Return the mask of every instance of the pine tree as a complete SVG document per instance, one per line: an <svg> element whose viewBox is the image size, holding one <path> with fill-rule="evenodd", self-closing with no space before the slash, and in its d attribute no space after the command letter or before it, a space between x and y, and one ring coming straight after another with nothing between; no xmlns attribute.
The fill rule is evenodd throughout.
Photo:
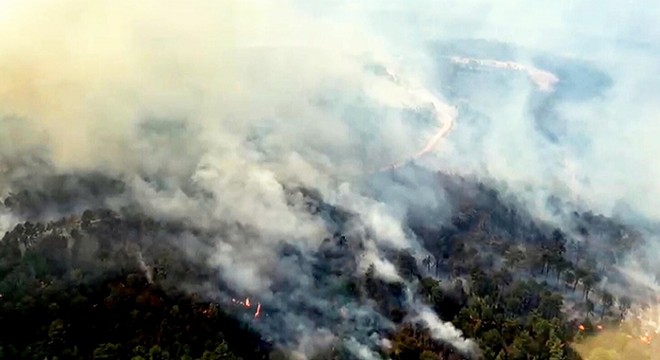
<svg viewBox="0 0 660 360"><path fill-rule="evenodd" d="M564 345L561 340L556 334L554 328L550 333L549 339L546 341L545 345L548 350L549 354L549 360L565 360L566 358L564 349Z"/></svg>

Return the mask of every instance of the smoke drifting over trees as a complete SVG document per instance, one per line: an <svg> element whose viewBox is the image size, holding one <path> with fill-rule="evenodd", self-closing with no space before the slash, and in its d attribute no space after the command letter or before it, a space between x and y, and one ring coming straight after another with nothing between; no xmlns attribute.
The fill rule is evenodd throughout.
<svg viewBox="0 0 660 360"><path fill-rule="evenodd" d="M657 231L660 168L647 156L660 153L655 137L660 131L653 92L659 89L656 41L660 35L651 31L634 40L635 29L660 11L631 3L624 15L616 15L610 0L597 12L583 0L564 5L543 0L532 9L518 0L486 7L483 1L329 3L238 1L194 1L190 4L145 0L104 2L27 0L0 3L0 216L3 319L26 321L31 305L41 309L39 323L46 332L18 332L43 343L34 353L42 356L156 356L147 351L116 347L121 333L104 330L76 354L62 329L90 330L68 313L79 310L104 319L138 305L134 322L156 312L172 327L122 324L151 346L161 346L193 320L210 319L197 338L179 338L180 347L154 349L188 356L295 357L427 359L480 358L516 359L533 351L549 359L578 357L565 344L595 329L593 323L580 330L570 321L622 319L657 295ZM245 323L252 350L230 333ZM32 346L28 341L0 349L16 356ZM66 296L83 298L69 308L60 305ZM225 335L211 337L214 328Z"/></svg>

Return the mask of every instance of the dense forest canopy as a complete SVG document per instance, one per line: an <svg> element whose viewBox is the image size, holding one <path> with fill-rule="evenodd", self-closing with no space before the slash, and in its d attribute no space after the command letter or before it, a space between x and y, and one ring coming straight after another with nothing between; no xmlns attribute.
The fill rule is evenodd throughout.
<svg viewBox="0 0 660 360"><path fill-rule="evenodd" d="M576 350L589 349L586 360L603 351L649 360L657 344L643 322L626 321L644 299L609 292L602 279L624 286L626 280L616 263L644 243L640 233L613 220L588 213L572 213L572 228L557 228L536 219L514 203L507 203L497 191L473 180L439 174L435 176L437 188L445 191L453 210L449 222L419 222L412 211L408 223L426 251L400 250L386 255L402 278L394 281L377 274L373 264L362 273L356 260L366 244L350 229L349 223L357 221L355 213L325 203L318 193L301 188L291 188L291 196L305 197L309 212L324 215L337 231L309 255L286 241L280 251L281 258L294 258L310 271L315 284L305 290L327 298L336 308L324 308L322 303L284 297L295 292L295 284L278 283L272 297L236 293L210 263L208 254L186 255L186 237L209 245L232 224L218 225L215 230L200 229L191 224L157 220L145 215L136 205L115 210L92 207L121 192L122 182L86 175L48 178L41 189L25 189L6 198L5 207L26 218L5 234L0 245L0 288L3 325L0 337L3 358L50 359L175 359L282 359L296 357L288 345L292 334L276 333L287 319L286 311L305 313L319 325L341 334L335 341L315 347L315 359L355 359L359 326L372 326L382 338L378 356L394 359L581 359ZM423 319L428 313L417 313L411 301L422 302L477 345L469 353L433 336L434 326ZM373 306L372 324L355 324L347 308ZM621 338L617 349L593 342L604 336ZM80 193L91 207L81 212L72 205ZM60 217L52 218L52 206L59 206ZM599 242L588 241L597 235Z"/></svg>

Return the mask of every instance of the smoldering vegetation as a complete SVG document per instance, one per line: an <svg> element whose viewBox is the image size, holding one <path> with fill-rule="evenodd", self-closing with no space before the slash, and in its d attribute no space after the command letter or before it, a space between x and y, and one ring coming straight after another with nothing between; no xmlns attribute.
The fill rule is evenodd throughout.
<svg viewBox="0 0 660 360"><path fill-rule="evenodd" d="M61 187L63 176L46 177L36 186L28 186L5 199L5 206L25 218L2 239L2 286L5 319L24 324L28 318L46 328L58 320L79 332L88 331L77 317L59 318L74 310L59 304L68 297L84 297L76 311L93 311L88 316L108 316L133 307L137 290L156 296L162 309L190 300L190 315L210 319L212 328L221 330L221 341L242 358L303 354L347 358L404 358L427 351L443 358L495 357L498 346L482 336L490 331L499 331L506 321L519 321L523 328L547 319L568 339L580 335L577 325L589 321L604 324L620 321L647 297L611 292L614 288L626 289L633 286L620 270L627 258L646 245L640 233L616 220L590 213L574 212L562 227L534 218L516 199L486 183L469 178L440 174L412 165L378 177L379 189L402 187L410 192L431 190L439 201L411 205L387 190L388 202L406 204L405 223L420 248L381 250L376 258L369 248L370 230L356 213L327 203L319 192L299 187L287 188L290 206L299 206L301 198L306 212L323 220L327 235L311 249L285 237L266 250L277 252L264 286L254 293L237 287L235 274L251 266L237 261L229 267L218 266L217 253L235 241L247 242L258 233L239 223L219 222L203 229L191 222L155 219L136 203L119 202L126 184L119 180L98 177L92 190L84 186L95 174L65 177L74 187ZM432 339L452 339L446 324L441 335L433 335L434 325L424 319L427 306L473 339L478 339L479 352L455 347L461 342ZM34 326L13 328L2 337L16 342L7 351L21 351L21 340L41 336ZM172 327L152 335L139 318L120 320L141 329L150 340L144 346L155 346L179 330ZM100 332L91 342L130 342L126 334ZM22 312L16 309L28 308L50 300L50 311ZM187 351L194 357L209 349L193 341ZM93 206L81 212L76 197L89 202L93 193ZM552 333L533 333L545 347ZM493 323L476 328L469 324L476 318ZM125 357L138 349L124 348L113 350ZM103 301L95 300L106 288L112 290ZM503 341L515 341L519 332L504 336ZM531 351L511 344L506 351ZM410 184L412 180L424 182L428 190ZM55 202L63 213L53 219ZM89 345L79 351L89 353L97 349ZM255 342L245 343L242 336L252 336ZM48 354L52 346L39 349Z"/></svg>
<svg viewBox="0 0 660 360"><path fill-rule="evenodd" d="M237 291L213 262L219 244L230 242L229 238L241 237L240 241L249 241L255 230L233 223L218 223L212 228L203 229L189 223L157 220L145 215L138 205L126 205L114 210L108 207L120 181L105 179L106 187L95 181L106 196L96 197L96 207L80 212L71 211L47 222L40 213L28 212L31 219L16 226L3 237L3 302L9 311L4 317L17 321L30 314L9 309L47 291L49 296L61 291L60 297L88 295L111 282L124 289L127 281L141 289L146 286L164 301L182 297L197 299L197 306L215 307L222 314L246 321L249 327L260 333L266 341L253 355L239 354L248 358L275 346L308 354L339 346L336 341L351 341L356 344L371 344L364 349L379 349L382 335L395 332L396 324L402 324L408 308L405 282L379 279L372 266L365 272L360 269L365 255L365 228L354 213L326 204L317 192L296 188L289 190L290 197L303 197L308 213L324 218L330 237L321 240L318 248L311 252L286 239L267 251L276 251L277 262L270 270L268 287L257 294ZM17 212L27 209L48 209L54 198L61 199L61 209L67 209L66 200L76 198L72 192L62 197L61 177L54 176L41 184L54 185L22 190L6 199L5 206ZM130 295L113 293L103 303L109 311L119 311L120 303L127 307ZM29 339L36 335L33 327L12 330L5 339ZM250 264L237 263L223 271L239 272ZM51 323L53 314L34 316L41 323ZM407 264L418 275L414 258L407 254ZM77 190L83 199L90 191L81 185ZM20 340L16 342L8 351L21 351ZM393 251L389 257L393 261L403 256ZM75 184L82 185L87 177L82 175ZM236 341L229 333L227 340L231 346ZM444 344L446 351L454 352L449 344ZM132 349L123 349L121 354L129 354ZM82 326L74 320L69 326ZM38 191L39 196L32 196L32 191ZM391 276L398 276L394 267ZM255 314L258 305L260 314Z"/></svg>
<svg viewBox="0 0 660 360"><path fill-rule="evenodd" d="M532 8L517 0L495 7L478 0L450 2L441 10L425 1L303 4L293 0L274 5L256 1L203 2L169 7L155 1L96 3L30 0L24 4L8 1L0 18L0 70L6 79L0 87L0 230L1 234L0 300L3 326L0 351L7 358L121 358L466 359L581 358L568 345L605 330L621 332L643 349L636 360L651 356L657 301L657 168L647 155L657 153L654 91L658 90L655 33L630 45L637 26L658 9L632 6L622 15L605 5L594 15L591 5L579 0L568 5L543 0ZM620 26L605 26L613 17Z"/></svg>

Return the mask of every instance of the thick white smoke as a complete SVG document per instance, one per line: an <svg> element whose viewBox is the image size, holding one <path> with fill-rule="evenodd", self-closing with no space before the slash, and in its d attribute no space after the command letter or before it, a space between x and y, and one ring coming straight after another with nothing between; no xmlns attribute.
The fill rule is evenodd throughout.
<svg viewBox="0 0 660 360"><path fill-rule="evenodd" d="M11 229L17 222L19 220L14 217L10 212L2 210L0 210L0 234L4 234L7 231L11 230Z"/></svg>
<svg viewBox="0 0 660 360"><path fill-rule="evenodd" d="M483 51L483 44L474 42L453 48L483 55L482 61L516 61L522 66L554 74L558 79L554 90L563 91L562 82L573 89L572 98L555 107L556 115L546 127L552 128L557 141L549 142L538 130L529 104L538 96L535 86L517 86L506 92L488 85L478 78L466 86L472 95L466 101L489 117L489 123L468 124L460 110L456 130L448 139L434 164L452 172L493 177L508 182L519 193L530 186L536 190L529 196L531 205L551 193L560 193L586 203L588 207L605 214L616 214L622 202L648 217L660 218L656 204L660 198L658 182L660 168L647 157L660 153L657 142L652 140L660 131L655 94L660 90L657 58L660 53L660 34L654 24L660 13L660 5L642 1L606 0L595 6L592 1L578 0L565 2L510 0L495 2L480 0L450 0L439 2L426 0L394 1L329 2L309 8L327 17L348 18L353 22L367 24L371 31L389 40L388 44L406 56L407 61L427 70L440 68L438 59L447 56L461 57L460 53L430 50L423 53L428 57L420 57L420 49L446 39L484 39L505 44L510 48L499 53ZM567 63L573 62L592 68L590 72L555 73L550 67L562 70L558 61L546 61L537 65L539 55L551 55ZM593 69L598 70L610 85L600 84L598 90L589 88L604 80Z"/></svg>
<svg viewBox="0 0 660 360"><path fill-rule="evenodd" d="M214 227L220 222L238 222L242 229L218 239L211 258L238 292L268 292L274 268L283 273L300 269L280 262L275 249L284 239L304 249L316 249L327 230L322 220L309 214L304 199L288 195L286 185L300 185L318 190L327 201L357 213L368 228L365 261L378 265L378 274L389 280L399 279L392 266L381 258L381 249L415 247L402 223L402 209L366 196L356 181L379 169L423 155L430 166L452 172L493 177L511 184L510 190L541 209L548 194L558 193L578 199L609 215L623 202L647 217L659 219L660 169L648 156L660 153L656 137L660 132L654 95L660 88L656 44L660 36L650 22L657 17L660 7L608 0L596 9L587 1L528 3L516 0L494 3L481 0L325 2L228 0L160 1L4 0L0 4L0 172L11 175L32 156L45 157L57 172L96 170L127 179L132 197L155 216L190 221L201 227ZM464 121L461 106L440 98L442 84L434 83L444 64L438 59L462 55L433 50L433 42L460 37L490 38L531 50L515 59L482 59L457 61L494 67L517 60L532 80L501 94L478 82L470 87L472 106L489 117L487 124ZM556 90L565 79L535 63L532 54L548 52L589 62L611 80L611 86L589 99L556 105L555 141L540 133L528 105L536 99L540 81ZM423 319L437 336L464 350L466 341L451 327L426 312ZM405 113L426 111L432 114L412 122ZM633 49L626 47L633 39L641 44Z"/></svg>
<svg viewBox="0 0 660 360"><path fill-rule="evenodd" d="M331 203L357 213L373 234L366 236L367 259L373 259L381 276L397 278L395 269L378 255L381 247L402 248L411 246L398 215L383 204L364 196L350 182L388 164L412 157L440 130L452 125L450 115L432 116L421 125L405 120L404 112L424 108L447 114L447 107L415 77L398 67L377 38L368 34L360 24L325 21L299 11L286 1L273 4L257 1L196 1L184 3L101 1L3 1L0 22L0 73L4 80L0 86L0 128L4 140L0 151L10 174L25 157L44 157L56 172L96 171L126 178L132 198L156 217L190 221L198 226L211 228L220 223L239 223L242 231L229 231L216 241L210 265L219 267L235 291L262 295L266 300L274 275L296 277L301 287L310 286L295 264L283 264L275 249L284 240L302 249L317 249L327 230L322 220L309 214L303 199L289 196L285 185L300 185L316 189ZM291 322L312 327L307 319L290 314ZM196 188L194 195L185 189Z"/></svg>
<svg viewBox="0 0 660 360"><path fill-rule="evenodd" d="M455 346L460 351L467 354L473 353L477 350L477 346L473 341L464 339L462 333L453 327L449 326L440 320L436 314L431 309L423 309L418 316L418 321L426 325L430 330L433 337L437 339L441 339L445 341L448 341Z"/></svg>

